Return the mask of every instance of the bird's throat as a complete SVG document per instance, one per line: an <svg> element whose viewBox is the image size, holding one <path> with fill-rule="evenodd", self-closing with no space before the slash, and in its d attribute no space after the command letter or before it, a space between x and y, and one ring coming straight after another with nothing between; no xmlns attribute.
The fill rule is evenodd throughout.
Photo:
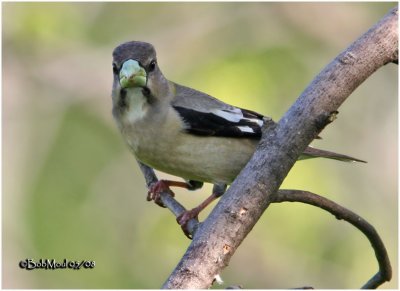
<svg viewBox="0 0 400 291"><path fill-rule="evenodd" d="M143 94L143 88L129 88L121 90L120 99L119 101L125 108L123 115L125 120L130 123L133 123L141 119L143 119L147 112L148 108L148 97ZM126 92L121 92L124 90Z"/></svg>

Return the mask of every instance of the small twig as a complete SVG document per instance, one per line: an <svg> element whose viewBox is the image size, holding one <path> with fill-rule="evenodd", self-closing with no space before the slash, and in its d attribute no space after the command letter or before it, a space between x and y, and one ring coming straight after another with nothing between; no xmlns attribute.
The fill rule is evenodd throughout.
<svg viewBox="0 0 400 291"><path fill-rule="evenodd" d="M187 210L175 199L171 196L169 192L164 191L160 194L160 198L165 207L167 208L177 217ZM159 181L153 169L139 161L137 161L142 172L144 176L146 183L148 189L155 183ZM194 218L188 221L187 229L192 238L194 234L198 227L199 223L197 219Z"/></svg>
<svg viewBox="0 0 400 291"><path fill-rule="evenodd" d="M385 247L378 233L372 225L358 215L351 211L326 198L307 191L295 190L279 190L276 194L271 196L271 203L290 202L300 202L312 205L323 209L331 213L338 219L342 219L348 222L357 228L368 238L374 250L379 266L379 270L367 283L362 286L362 289L375 289L386 281L390 281L392 274L391 264Z"/></svg>

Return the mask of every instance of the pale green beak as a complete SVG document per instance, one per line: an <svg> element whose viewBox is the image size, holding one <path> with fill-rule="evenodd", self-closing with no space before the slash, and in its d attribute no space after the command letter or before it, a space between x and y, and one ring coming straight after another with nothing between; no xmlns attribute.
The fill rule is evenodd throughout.
<svg viewBox="0 0 400 291"><path fill-rule="evenodd" d="M138 87L143 87L146 85L147 75L145 70L141 67L137 61L130 59L123 63L122 67L120 71L119 76L120 84L123 89L127 88Z"/></svg>

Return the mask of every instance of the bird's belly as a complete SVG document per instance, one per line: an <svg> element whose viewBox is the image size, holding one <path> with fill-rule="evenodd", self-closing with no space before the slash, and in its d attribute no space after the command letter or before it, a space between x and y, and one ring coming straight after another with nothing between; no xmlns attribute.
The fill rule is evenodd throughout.
<svg viewBox="0 0 400 291"><path fill-rule="evenodd" d="M139 142L134 152L137 158L144 163L158 170L189 180L194 180L212 183L222 183L231 184L236 177L251 157L258 143L256 140L231 138L211 137L206 137L190 135L186 133L180 133L174 136L159 136L149 140Z"/></svg>

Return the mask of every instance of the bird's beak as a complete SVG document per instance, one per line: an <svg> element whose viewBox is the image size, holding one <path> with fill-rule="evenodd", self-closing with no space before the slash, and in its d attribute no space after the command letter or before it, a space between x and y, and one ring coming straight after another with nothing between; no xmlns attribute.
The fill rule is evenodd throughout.
<svg viewBox="0 0 400 291"><path fill-rule="evenodd" d="M137 61L130 59L123 63L122 67L120 71L119 76L120 84L123 89L128 88L142 87L146 86L147 76L146 72L143 67L141 67Z"/></svg>

